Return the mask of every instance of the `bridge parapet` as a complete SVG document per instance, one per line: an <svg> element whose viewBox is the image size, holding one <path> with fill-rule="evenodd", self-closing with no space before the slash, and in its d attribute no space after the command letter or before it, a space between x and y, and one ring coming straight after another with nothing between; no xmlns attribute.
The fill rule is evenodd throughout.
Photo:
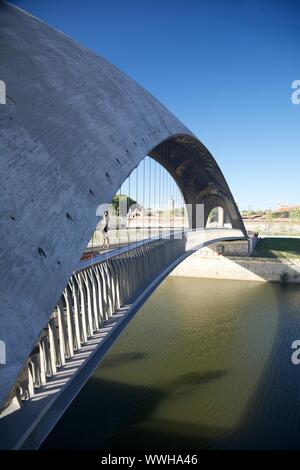
<svg viewBox="0 0 300 470"><path fill-rule="evenodd" d="M133 302L141 289L167 265L185 251L185 239L171 239L155 240L124 253L92 265L73 274L50 318L49 322L43 330L35 347L26 364L27 372L18 387L17 393L21 400L26 400L35 395L35 391L46 384L48 378L55 376L60 368L82 348L111 318L121 308Z"/></svg>

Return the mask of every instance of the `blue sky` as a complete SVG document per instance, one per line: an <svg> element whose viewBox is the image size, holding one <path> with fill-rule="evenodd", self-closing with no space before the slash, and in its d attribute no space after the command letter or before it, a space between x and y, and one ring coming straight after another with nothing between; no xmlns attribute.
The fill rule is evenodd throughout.
<svg viewBox="0 0 300 470"><path fill-rule="evenodd" d="M275 207L279 201L292 204L300 203L299 179L300 173L300 105L293 105L291 99L291 83L300 78L299 56L300 52L300 1L294 0L100 0L15 0L13 3L45 21L101 55L120 68L154 95L194 132L213 154L221 168L241 209Z"/></svg>

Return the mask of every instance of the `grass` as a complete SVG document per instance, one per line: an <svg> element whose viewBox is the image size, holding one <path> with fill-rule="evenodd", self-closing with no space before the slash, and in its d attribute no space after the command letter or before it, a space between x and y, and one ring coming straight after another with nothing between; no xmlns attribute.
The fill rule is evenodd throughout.
<svg viewBox="0 0 300 470"><path fill-rule="evenodd" d="M257 244L254 252L254 256L259 257L279 258L294 259L300 259L300 238L293 238L268 237L259 240Z"/></svg>

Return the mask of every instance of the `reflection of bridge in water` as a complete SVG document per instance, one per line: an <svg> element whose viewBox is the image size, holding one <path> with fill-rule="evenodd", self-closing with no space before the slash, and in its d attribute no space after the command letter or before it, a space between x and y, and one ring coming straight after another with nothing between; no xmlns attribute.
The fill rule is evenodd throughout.
<svg viewBox="0 0 300 470"><path fill-rule="evenodd" d="M3 79L9 86L9 104L1 106L1 140L5 157L0 161L0 173L2 180L2 238L0 250L0 270L2 277L0 289L0 339L6 344L7 364L0 367L0 405L3 409L0 418L1 446L5 448L34 448L40 444L96 367L105 353L141 305L173 268L194 251L215 240L247 238L247 234L234 199L222 173L213 157L200 141L164 107L144 90L114 67L73 41L9 4L0 4L1 47L4 53ZM118 211L114 216L118 225L110 230L112 246L103 252L93 231L98 221L96 215L99 205L112 200L116 194L129 196L136 205L136 212L126 209L125 240L121 236L123 228ZM232 229L205 229L211 213L220 207L221 224L230 222ZM87 244L93 256L81 263L80 259ZM136 231L132 229L134 213ZM143 185L138 184L141 172ZM88 76L88 86L82 86Z"/></svg>

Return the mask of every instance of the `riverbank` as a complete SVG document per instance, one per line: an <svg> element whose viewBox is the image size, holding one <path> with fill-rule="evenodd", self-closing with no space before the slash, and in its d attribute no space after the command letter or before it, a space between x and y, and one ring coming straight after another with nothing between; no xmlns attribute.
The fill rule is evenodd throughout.
<svg viewBox="0 0 300 470"><path fill-rule="evenodd" d="M270 238L259 240L251 257L246 252L246 245L241 242L230 242L214 244L203 248L193 254L181 263L171 274L173 276L194 277L198 278L219 279L224 279L246 281L290 283L300 283L300 240L295 238L291 244L289 239L277 239Z"/></svg>
<svg viewBox="0 0 300 470"><path fill-rule="evenodd" d="M300 238L294 237L265 237L258 240L253 255L258 257L271 258L283 258L289 260L300 260Z"/></svg>
<svg viewBox="0 0 300 470"><path fill-rule="evenodd" d="M288 218L284 219L261 219L257 218L252 220L248 219L243 219L244 224L247 230L253 232L257 232L261 235L268 236L289 236L287 237L296 236L300 237L300 220L292 220Z"/></svg>

